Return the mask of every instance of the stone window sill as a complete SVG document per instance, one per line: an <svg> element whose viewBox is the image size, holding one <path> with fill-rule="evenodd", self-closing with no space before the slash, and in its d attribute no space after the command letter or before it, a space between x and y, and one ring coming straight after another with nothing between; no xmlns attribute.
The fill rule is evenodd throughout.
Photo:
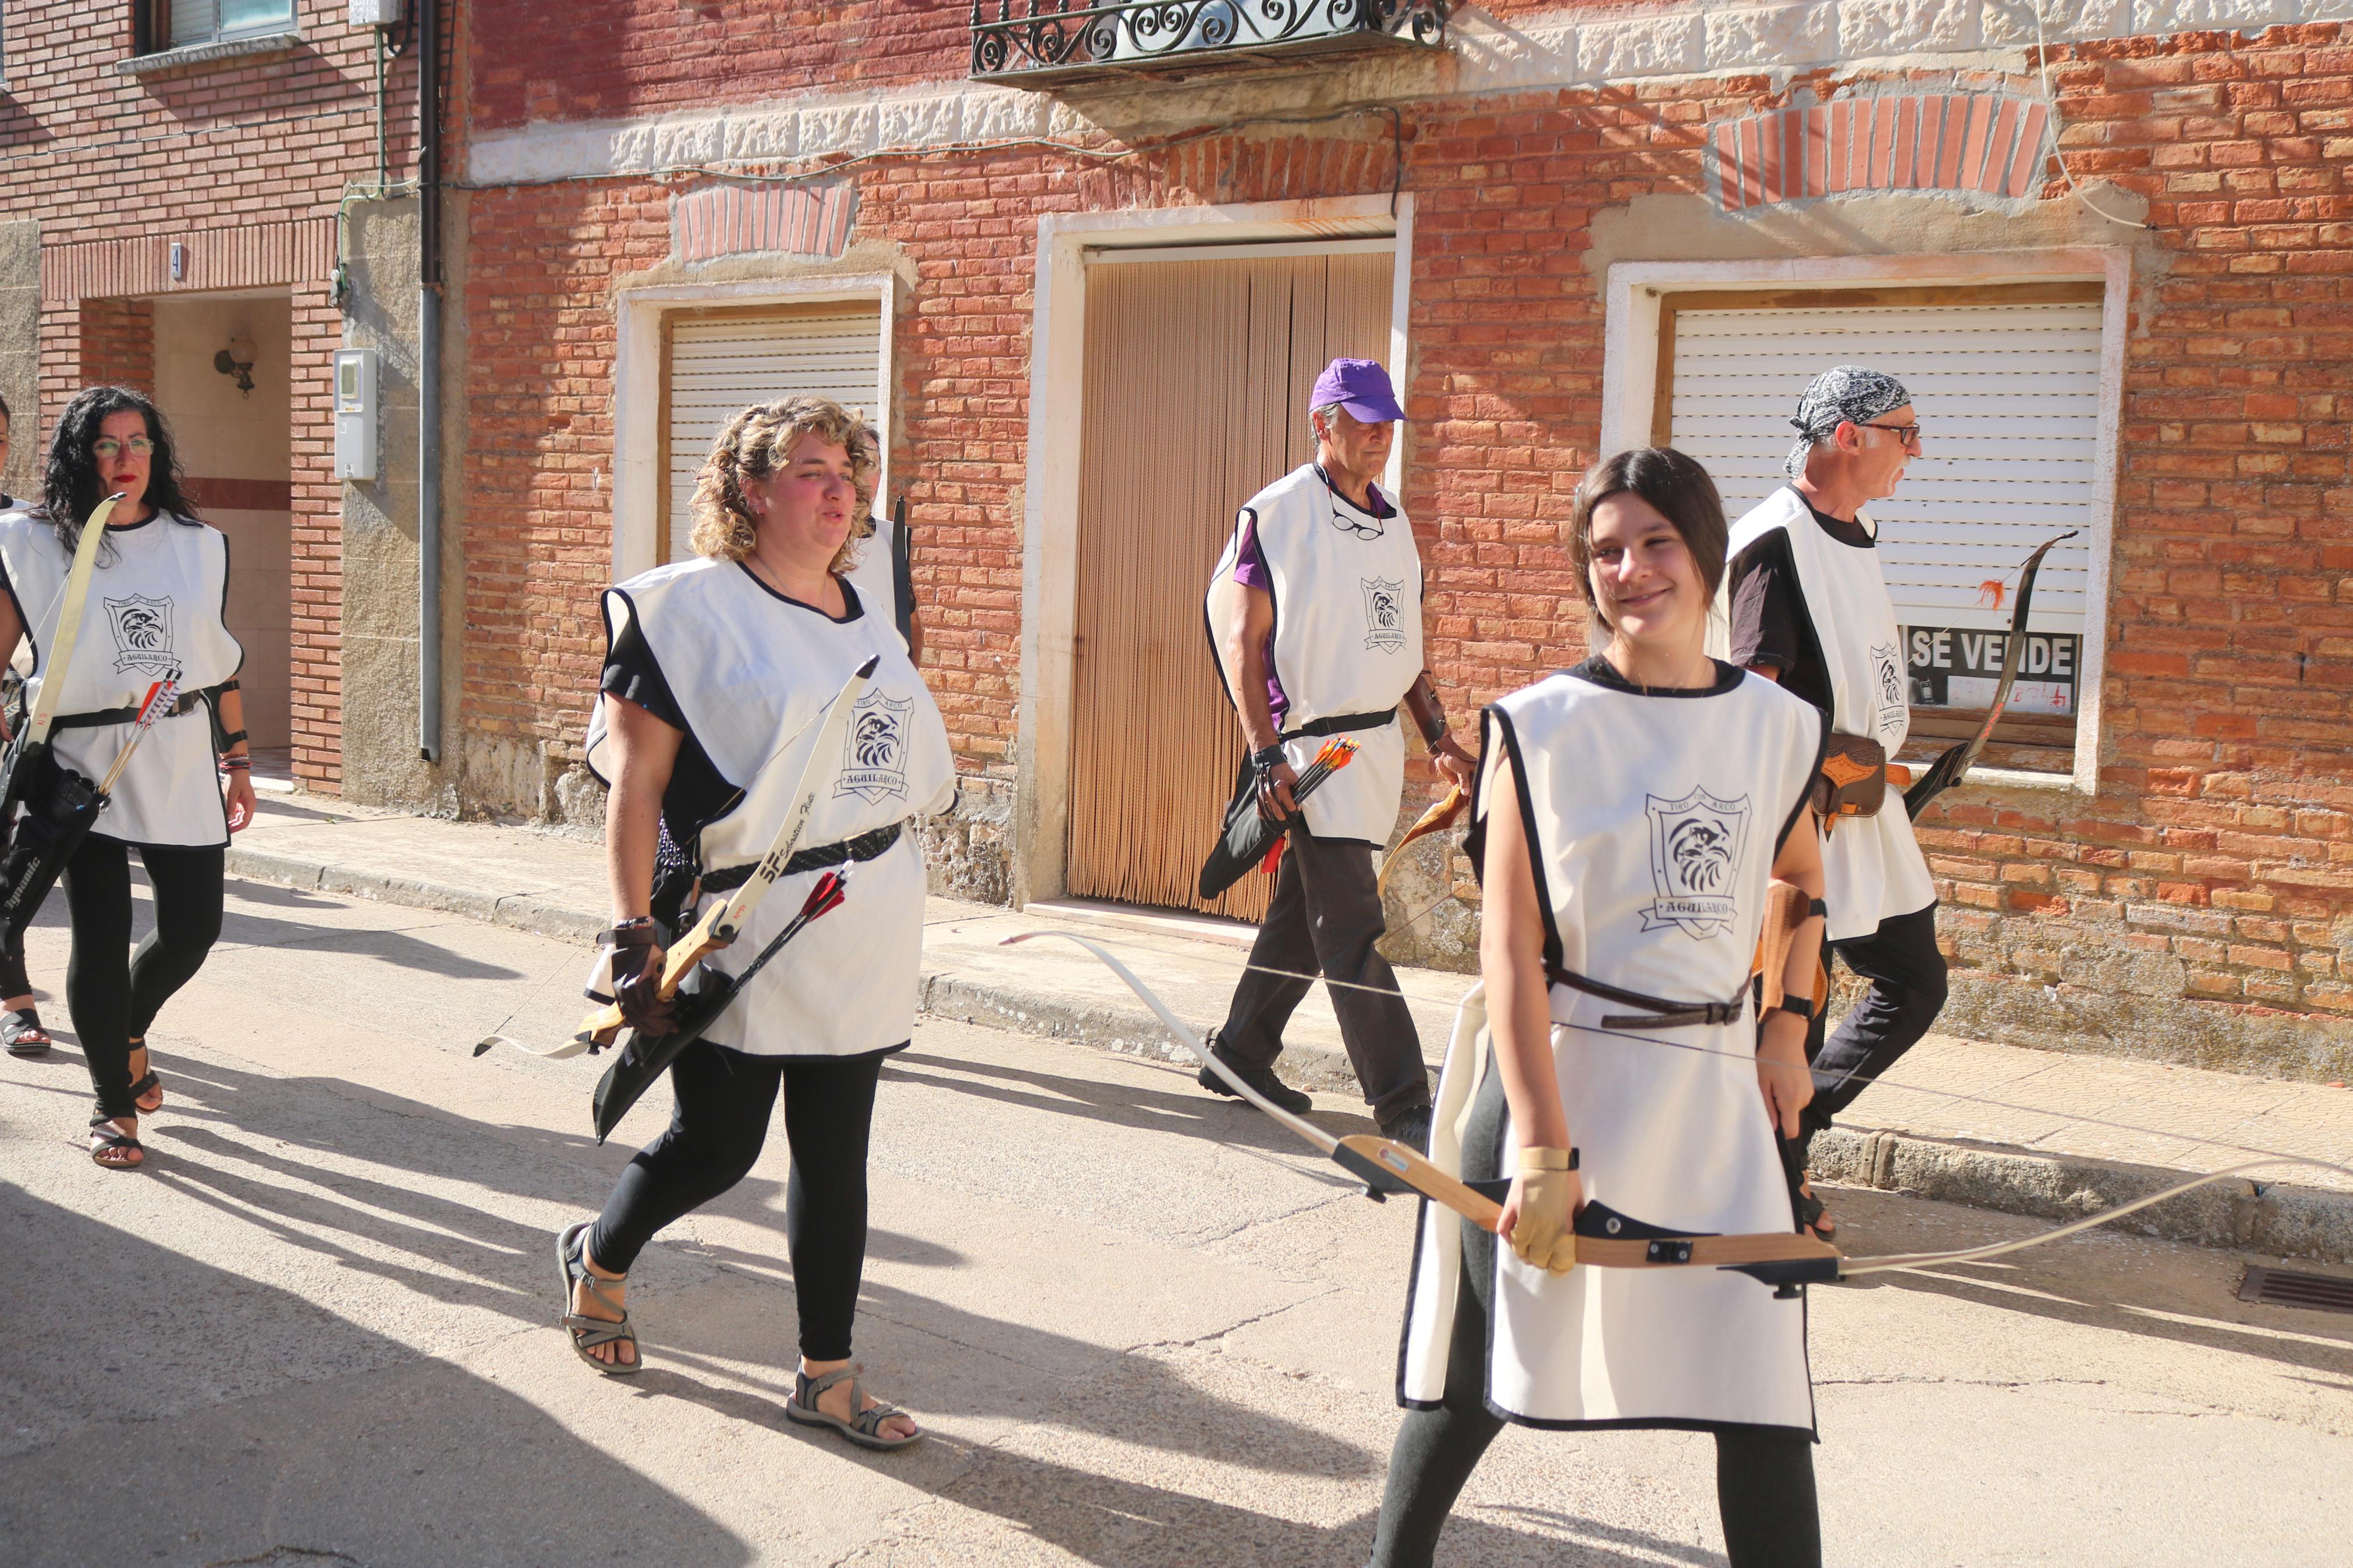
<svg viewBox="0 0 2353 1568"><path fill-rule="evenodd" d="M304 41L300 28L289 28L269 33L178 47L118 59L113 68L116 74L134 77L163 72L186 66L276 53L294 48Z"/></svg>
<svg viewBox="0 0 2353 1568"><path fill-rule="evenodd" d="M1968 775L1968 782L2010 788L2073 789L2076 781L2071 773L1973 766Z"/></svg>

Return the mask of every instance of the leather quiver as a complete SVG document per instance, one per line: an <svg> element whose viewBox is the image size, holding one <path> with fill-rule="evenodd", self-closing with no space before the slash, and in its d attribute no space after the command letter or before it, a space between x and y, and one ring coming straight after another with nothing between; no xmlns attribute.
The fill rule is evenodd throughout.
<svg viewBox="0 0 2353 1568"><path fill-rule="evenodd" d="M1811 785L1811 799L1815 811L1827 821L1844 816L1873 816L1882 809L1887 790L1889 769L1885 749L1873 739L1832 731L1830 737L1821 765Z"/></svg>

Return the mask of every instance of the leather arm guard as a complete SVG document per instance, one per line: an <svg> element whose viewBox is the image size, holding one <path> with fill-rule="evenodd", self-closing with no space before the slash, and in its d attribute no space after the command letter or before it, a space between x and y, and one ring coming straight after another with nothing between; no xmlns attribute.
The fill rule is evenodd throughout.
<svg viewBox="0 0 2353 1568"><path fill-rule="evenodd" d="M1776 879L1770 883L1757 963L1762 988L1758 1016L1760 1019L1776 1010L1799 1012L1786 992L1785 978L1791 952L1804 926L1810 921L1826 917L1826 905L1792 883ZM1819 1016L1829 1000L1829 980L1826 965L1821 962L1820 936L1818 932L1813 994L1802 1015L1810 1018Z"/></svg>

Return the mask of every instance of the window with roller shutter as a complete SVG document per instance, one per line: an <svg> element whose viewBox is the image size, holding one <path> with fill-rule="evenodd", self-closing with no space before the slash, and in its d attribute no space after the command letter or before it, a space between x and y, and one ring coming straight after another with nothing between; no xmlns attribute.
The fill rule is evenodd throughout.
<svg viewBox="0 0 2353 1568"><path fill-rule="evenodd" d="M661 561L690 558L695 482L717 437L745 406L800 394L827 396L869 416L888 443L887 409L881 399L881 324L878 302L834 302L805 308L675 312L665 319L661 425L665 438Z"/></svg>
<svg viewBox="0 0 2353 1568"><path fill-rule="evenodd" d="M2036 584L2021 672L1996 739L2027 747L2073 748L2083 639L2098 634L2099 609L2085 599L2092 550L2105 546L2105 517L2097 515L2102 309L2100 284L2056 283L2002 288L1677 293L1662 300L1659 383L1652 436L1700 459L1715 479L1734 518L1784 482L1783 463L1796 437L1788 421L1805 384L1820 371L1841 363L1867 364L1904 382L1925 439L1896 494L1866 509L1878 523L1883 571L1907 637L1917 735L1929 745L1967 731L1989 704L2005 648L2020 565L2037 544L2073 529L2081 532L2046 556ZM2019 761L2064 769L2058 756Z"/></svg>

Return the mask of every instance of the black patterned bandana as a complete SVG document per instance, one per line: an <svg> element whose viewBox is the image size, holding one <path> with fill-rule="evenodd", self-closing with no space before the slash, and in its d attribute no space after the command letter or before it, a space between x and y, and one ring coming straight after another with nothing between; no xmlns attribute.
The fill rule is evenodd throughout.
<svg viewBox="0 0 2353 1568"><path fill-rule="evenodd" d="M1911 401L1902 383L1883 373L1859 366L1841 365L1817 374L1801 396L1797 416L1789 423L1801 434L1784 465L1791 478L1802 477L1808 454L1820 442L1829 437L1842 421L1862 426Z"/></svg>

